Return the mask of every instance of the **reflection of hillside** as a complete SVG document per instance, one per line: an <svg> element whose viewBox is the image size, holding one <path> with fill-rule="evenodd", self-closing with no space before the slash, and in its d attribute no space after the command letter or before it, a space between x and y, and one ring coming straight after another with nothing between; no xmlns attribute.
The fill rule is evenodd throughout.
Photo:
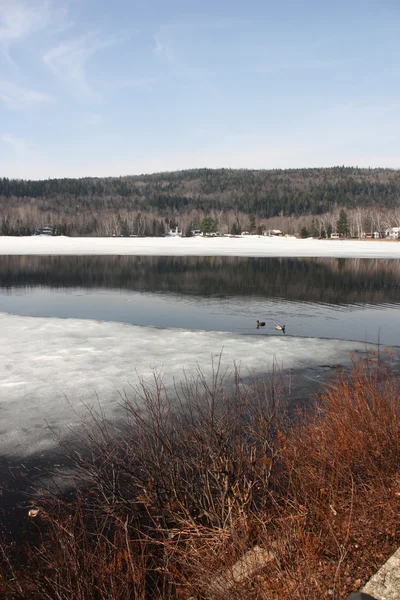
<svg viewBox="0 0 400 600"><path fill-rule="evenodd" d="M63 288L76 287L122 289L149 292L173 292L183 294L237 296L256 296L335 304L365 304L400 303L400 260L361 259L311 259L212 257L183 257L77 256L53 256L49 257L27 256L7 256L0 258L0 284L2 288L44 286Z"/></svg>

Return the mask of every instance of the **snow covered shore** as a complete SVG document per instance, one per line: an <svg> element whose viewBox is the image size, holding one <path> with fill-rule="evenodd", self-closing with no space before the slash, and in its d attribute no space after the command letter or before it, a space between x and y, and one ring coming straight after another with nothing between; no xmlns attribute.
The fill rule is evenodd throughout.
<svg viewBox="0 0 400 600"><path fill-rule="evenodd" d="M23 317L0 313L0 324L2 335L0 355L0 452L21 457L39 453L54 446L53 436L46 424L65 435L69 428L79 424L81 415L88 412L83 403L96 404L96 393L107 415L116 419L121 413L121 393L131 393L140 376L151 383L154 371L162 372L166 386L172 386L174 378L178 383L183 377L183 368L188 376L194 375L199 366L206 377L212 379L212 357L217 359L222 350L222 365L232 371L234 361L242 367L242 374L265 374L270 370L274 359L280 368L301 369L305 367L350 362L350 351L365 351L365 343L306 338L257 336L215 332L161 329L87 320Z"/></svg>
<svg viewBox="0 0 400 600"><path fill-rule="evenodd" d="M350 258L400 258L400 242L395 241L351 240L320 240L253 236L212 238L203 237L185 238L176 237L154 238L78 238L43 236L13 237L1 236L0 241L0 255L137 255L170 256L221 256L276 257L327 257Z"/></svg>

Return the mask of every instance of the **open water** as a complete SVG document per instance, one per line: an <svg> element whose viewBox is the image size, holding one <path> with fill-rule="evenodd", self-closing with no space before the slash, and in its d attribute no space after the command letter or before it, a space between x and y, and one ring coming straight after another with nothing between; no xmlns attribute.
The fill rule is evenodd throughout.
<svg viewBox="0 0 400 600"><path fill-rule="evenodd" d="M85 318L170 328L226 331L258 335L284 335L275 329L276 324L286 324L286 335L366 341L394 346L400 345L400 260L391 259L276 258L199 257L71 256L0 256L0 311L21 315L69 318ZM265 322L265 327L256 329L256 319Z"/></svg>

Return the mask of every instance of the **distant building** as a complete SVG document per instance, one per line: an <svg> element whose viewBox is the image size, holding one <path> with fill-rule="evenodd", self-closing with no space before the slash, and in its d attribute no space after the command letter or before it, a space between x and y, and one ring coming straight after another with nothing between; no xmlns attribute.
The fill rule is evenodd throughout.
<svg viewBox="0 0 400 600"><path fill-rule="evenodd" d="M203 235L201 231L202 230L192 230L191 232L192 236L199 236Z"/></svg>
<svg viewBox="0 0 400 600"><path fill-rule="evenodd" d="M398 240L400 236L400 227L390 227L392 228L388 228L385 232L385 236L388 238Z"/></svg>
<svg viewBox="0 0 400 600"><path fill-rule="evenodd" d="M386 233L381 231L382 232L376 231L372 231L374 232L361 232L361 238L374 239L379 239L387 237Z"/></svg>
<svg viewBox="0 0 400 600"><path fill-rule="evenodd" d="M334 232L332 232L330 238L333 239L339 239L340 237L340 235L338 233Z"/></svg>
<svg viewBox="0 0 400 600"><path fill-rule="evenodd" d="M182 236L182 230L179 229L178 226L174 229L170 229L167 233L169 236L180 237Z"/></svg>
<svg viewBox="0 0 400 600"><path fill-rule="evenodd" d="M49 226L43 226L45 227L38 228L35 233L35 235L53 235L53 227Z"/></svg>
<svg viewBox="0 0 400 600"><path fill-rule="evenodd" d="M283 232L281 230L275 229L263 231L263 235L271 237L272 236L283 236Z"/></svg>

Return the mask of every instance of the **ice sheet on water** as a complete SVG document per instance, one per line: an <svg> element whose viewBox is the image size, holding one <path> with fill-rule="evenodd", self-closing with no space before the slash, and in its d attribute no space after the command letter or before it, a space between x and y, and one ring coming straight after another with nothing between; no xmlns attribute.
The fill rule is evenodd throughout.
<svg viewBox="0 0 400 600"><path fill-rule="evenodd" d="M385 258L400 258L400 242L392 241L327 240L284 238L260 236L221 237L213 238L202 237L184 238L176 237L154 238L77 238L45 236L9 237L0 235L0 255L141 255L164 256L199 256L298 257Z"/></svg>
<svg viewBox="0 0 400 600"><path fill-rule="evenodd" d="M263 374L270 370L274 361L283 369L296 369L334 363L348 364L350 350L365 350L365 344L322 339L233 334L224 332L193 331L178 329L171 330L86 320L22 317L0 313L2 340L0 352L0 454L28 455L46 450L54 445L53 435L47 428L47 424L62 434L79 424L80 416L88 411L82 402L96 405L96 393L107 415L116 418L121 414L121 393L130 392L140 376L150 382L155 369L162 372L167 386L182 379L182 369L189 375L194 375L199 365L207 378L212 376L212 357L218 358L222 351L222 365L232 370L234 362L241 366L243 373Z"/></svg>

